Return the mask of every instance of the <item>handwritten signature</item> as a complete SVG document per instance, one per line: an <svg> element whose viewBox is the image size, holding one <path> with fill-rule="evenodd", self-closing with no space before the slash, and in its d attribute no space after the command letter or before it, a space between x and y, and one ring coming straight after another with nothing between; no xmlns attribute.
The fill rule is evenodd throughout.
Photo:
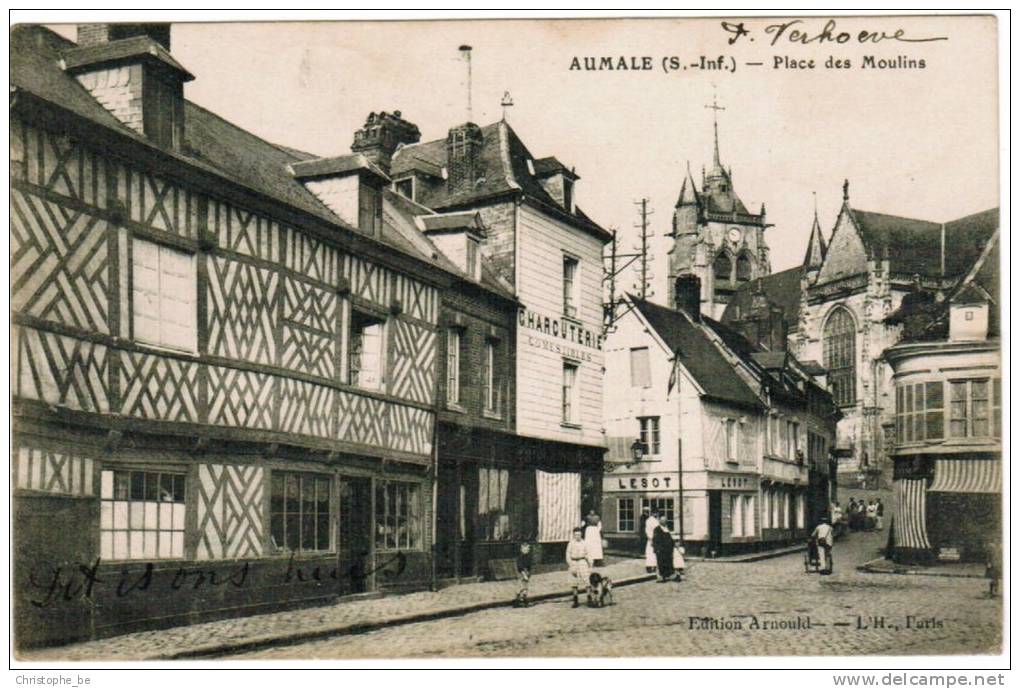
<svg viewBox="0 0 1020 689"><path fill-rule="evenodd" d="M917 37L908 36L905 29L900 28L890 32L865 29L854 33L847 31L838 30L836 21L831 19L827 21L823 28L819 31L807 29L804 20L796 19L766 26L763 31L770 39L769 45L774 46L782 40L787 43L807 45L832 43L843 44L855 41L862 44L875 44L886 42L918 43L950 40L945 36ZM745 27L743 22L729 22L723 21L720 27L729 34L728 44L733 45L745 38L752 42L755 40L752 30Z"/></svg>
<svg viewBox="0 0 1020 689"><path fill-rule="evenodd" d="M39 597L30 599L32 606L44 608L60 603L83 599L92 600L99 587L112 586L116 598L122 598L138 593L161 596L187 589L194 590L219 587L243 588L248 583L252 563L244 562L228 568L178 567L169 578L161 576L157 586L157 573L153 562L146 563L141 571L130 572L125 569L117 573L108 570L100 572L101 559L97 558L94 562L55 567L29 573L29 584L39 593ZM282 578L283 583L293 585L302 583L344 580L358 582L377 572L385 579L396 579L406 570L407 558L405 553L398 551L379 560L373 569L357 562L344 567L338 564L327 567L320 565L307 566L297 562L292 551Z"/></svg>

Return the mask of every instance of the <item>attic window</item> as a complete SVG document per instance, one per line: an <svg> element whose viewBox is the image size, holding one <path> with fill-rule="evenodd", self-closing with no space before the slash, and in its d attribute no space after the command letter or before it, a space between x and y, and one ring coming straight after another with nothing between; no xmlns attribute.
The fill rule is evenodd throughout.
<svg viewBox="0 0 1020 689"><path fill-rule="evenodd" d="M394 190L399 194L411 200L415 200L415 181L413 177L409 177L394 181Z"/></svg>
<svg viewBox="0 0 1020 689"><path fill-rule="evenodd" d="M573 181L564 177L563 188L563 207L569 212L573 212Z"/></svg>
<svg viewBox="0 0 1020 689"><path fill-rule="evenodd" d="M526 162L528 171L531 176L535 176L535 169L533 160L529 158Z"/></svg>

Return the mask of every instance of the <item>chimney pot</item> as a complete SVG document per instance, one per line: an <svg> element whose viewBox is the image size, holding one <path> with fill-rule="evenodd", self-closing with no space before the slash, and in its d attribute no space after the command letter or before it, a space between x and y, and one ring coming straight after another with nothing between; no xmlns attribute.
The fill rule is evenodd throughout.
<svg viewBox="0 0 1020 689"><path fill-rule="evenodd" d="M402 118L401 111L396 110L391 114L384 111L377 113L373 112L369 114L363 127L355 132L354 139L350 151L362 154L388 174L393 154L399 146L416 143L420 140L420 132L417 126Z"/></svg>

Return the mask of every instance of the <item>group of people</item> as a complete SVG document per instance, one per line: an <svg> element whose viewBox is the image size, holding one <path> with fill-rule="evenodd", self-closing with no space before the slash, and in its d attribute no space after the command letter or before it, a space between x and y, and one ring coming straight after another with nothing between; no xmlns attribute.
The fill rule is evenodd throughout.
<svg viewBox="0 0 1020 689"><path fill-rule="evenodd" d="M681 581L685 571L684 548L675 542L668 525L656 510L645 510L642 515L639 530L647 571L657 573L657 582ZM579 607L580 590L587 587L592 568L604 566L604 545L601 519L593 508L572 532L572 536L566 547L565 557L572 589L573 607ZM517 557L518 589L515 605L526 608L533 561L530 544L522 543Z"/></svg>
<svg viewBox="0 0 1020 689"><path fill-rule="evenodd" d="M566 562L571 583L573 596L573 607L579 607L579 593L581 588L587 587L592 567L601 567L604 563L604 548L601 519L593 508L584 518L579 525L572 530L572 536L566 547ZM515 605L526 608L531 572L533 565L530 544L522 542L517 560L517 567L519 587Z"/></svg>
<svg viewBox="0 0 1020 689"><path fill-rule="evenodd" d="M657 574L657 581L661 583L672 580L681 582L685 568L685 548L675 541L666 521L661 519L658 510L643 510L638 527L638 531L645 557L646 572Z"/></svg>
<svg viewBox="0 0 1020 689"><path fill-rule="evenodd" d="M866 502L862 499L858 501L855 497L851 497L847 506L845 513L848 528L852 531L860 531L881 530L883 526L884 506L880 498L872 498Z"/></svg>

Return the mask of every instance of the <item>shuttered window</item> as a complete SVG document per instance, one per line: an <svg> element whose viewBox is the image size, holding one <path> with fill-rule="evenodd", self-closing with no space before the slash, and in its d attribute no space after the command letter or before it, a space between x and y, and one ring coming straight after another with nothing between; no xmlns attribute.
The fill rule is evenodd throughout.
<svg viewBox="0 0 1020 689"><path fill-rule="evenodd" d="M352 311L349 344L348 371L350 384L363 388L374 390L381 389L383 380L385 356L385 320L356 311Z"/></svg>
<svg viewBox="0 0 1020 689"><path fill-rule="evenodd" d="M651 381L649 350L647 347L630 348L630 361L631 387L651 387Z"/></svg>
<svg viewBox="0 0 1020 689"><path fill-rule="evenodd" d="M197 347L196 326L196 272L194 255L145 240L135 238L132 243L132 317L133 337L141 342L184 351L195 352Z"/></svg>
<svg viewBox="0 0 1020 689"><path fill-rule="evenodd" d="M460 372L461 330L457 328L447 329L446 379L447 377L446 396L447 404L460 404Z"/></svg>

